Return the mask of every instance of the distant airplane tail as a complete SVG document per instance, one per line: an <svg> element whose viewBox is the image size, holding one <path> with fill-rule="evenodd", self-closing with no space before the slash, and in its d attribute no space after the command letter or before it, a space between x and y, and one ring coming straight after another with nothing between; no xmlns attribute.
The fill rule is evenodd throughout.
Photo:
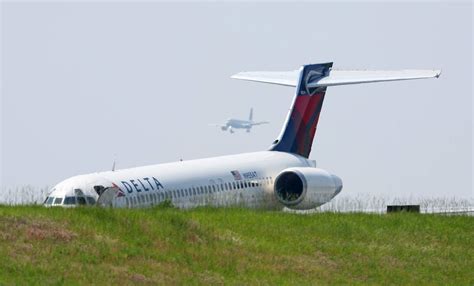
<svg viewBox="0 0 474 286"><path fill-rule="evenodd" d="M253 119L253 108L250 109L249 119L250 123Z"/></svg>
<svg viewBox="0 0 474 286"><path fill-rule="evenodd" d="M296 93L290 110L287 116L286 122L278 139L270 146L270 150L286 152L297 154L307 158L310 153L325 95L327 86L354 84L427 78L440 77L441 70L411 70L389 71L353 70L332 70L333 63L314 64L302 66L298 71L282 72L242 72L231 77L233 78L296 87Z"/></svg>

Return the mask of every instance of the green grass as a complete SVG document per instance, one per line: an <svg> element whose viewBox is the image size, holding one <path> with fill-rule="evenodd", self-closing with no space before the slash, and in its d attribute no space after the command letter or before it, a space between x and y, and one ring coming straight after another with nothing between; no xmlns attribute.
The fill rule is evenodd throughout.
<svg viewBox="0 0 474 286"><path fill-rule="evenodd" d="M69 209L26 206L16 207L0 206L0 285L45 284L173 284L200 284L319 285L324 284L379 285L383 284L414 285L474 285L474 217L407 214L380 215L324 213L309 215L239 209L222 209L202 208L187 211L161 207L139 210L87 208Z"/></svg>

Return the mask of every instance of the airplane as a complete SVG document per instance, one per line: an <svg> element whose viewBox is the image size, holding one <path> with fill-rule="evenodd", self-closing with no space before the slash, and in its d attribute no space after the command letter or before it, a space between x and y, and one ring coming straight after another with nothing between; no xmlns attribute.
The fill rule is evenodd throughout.
<svg viewBox="0 0 474 286"><path fill-rule="evenodd" d="M310 153L327 87L343 85L440 77L441 70L406 70L392 71L340 70L332 69L333 62L304 65L298 71L282 72L244 72L236 74L231 78L295 87L296 91L284 125L278 138L264 151L154 165L75 176L58 183L51 191L44 203L45 207L56 206L71 207L85 205L95 205L109 207L132 208L150 207L167 201L180 208L191 208L201 206L228 207L233 206L281 210L285 207L296 210L312 209L327 203L340 193L343 187L343 181L337 176L316 166L316 161L309 159Z"/></svg>
<svg viewBox="0 0 474 286"><path fill-rule="evenodd" d="M220 127L222 131L226 131L228 130L231 134L234 133L234 129L244 129L247 131L245 132L250 132L251 128L254 126L259 125L266 124L270 123L268 121L254 122L253 119L253 108L250 109L249 119L247 120L235 119L231 118L226 121L225 125L215 124L209 124L212 126L216 126Z"/></svg>

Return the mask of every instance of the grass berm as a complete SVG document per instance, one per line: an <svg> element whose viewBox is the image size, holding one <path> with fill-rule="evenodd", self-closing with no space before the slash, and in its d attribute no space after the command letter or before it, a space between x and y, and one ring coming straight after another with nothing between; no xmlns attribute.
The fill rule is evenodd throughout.
<svg viewBox="0 0 474 286"><path fill-rule="evenodd" d="M308 215L234 208L202 208L183 210L162 206L146 209L109 209L89 207L69 209L34 206L0 206L0 285L51 284L102 284L106 285L157 284L174 285L178 284L297 285L324 285L328 284L363 285L474 285L474 217L432 215L405 213L379 215L356 213L319 213Z"/></svg>

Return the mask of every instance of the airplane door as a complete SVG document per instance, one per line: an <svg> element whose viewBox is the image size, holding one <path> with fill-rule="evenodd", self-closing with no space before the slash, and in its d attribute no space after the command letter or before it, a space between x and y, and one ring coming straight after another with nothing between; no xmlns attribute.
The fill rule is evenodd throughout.
<svg viewBox="0 0 474 286"><path fill-rule="evenodd" d="M97 200L97 205L103 207L113 207L118 193L121 190L117 187L109 187L104 190Z"/></svg>

